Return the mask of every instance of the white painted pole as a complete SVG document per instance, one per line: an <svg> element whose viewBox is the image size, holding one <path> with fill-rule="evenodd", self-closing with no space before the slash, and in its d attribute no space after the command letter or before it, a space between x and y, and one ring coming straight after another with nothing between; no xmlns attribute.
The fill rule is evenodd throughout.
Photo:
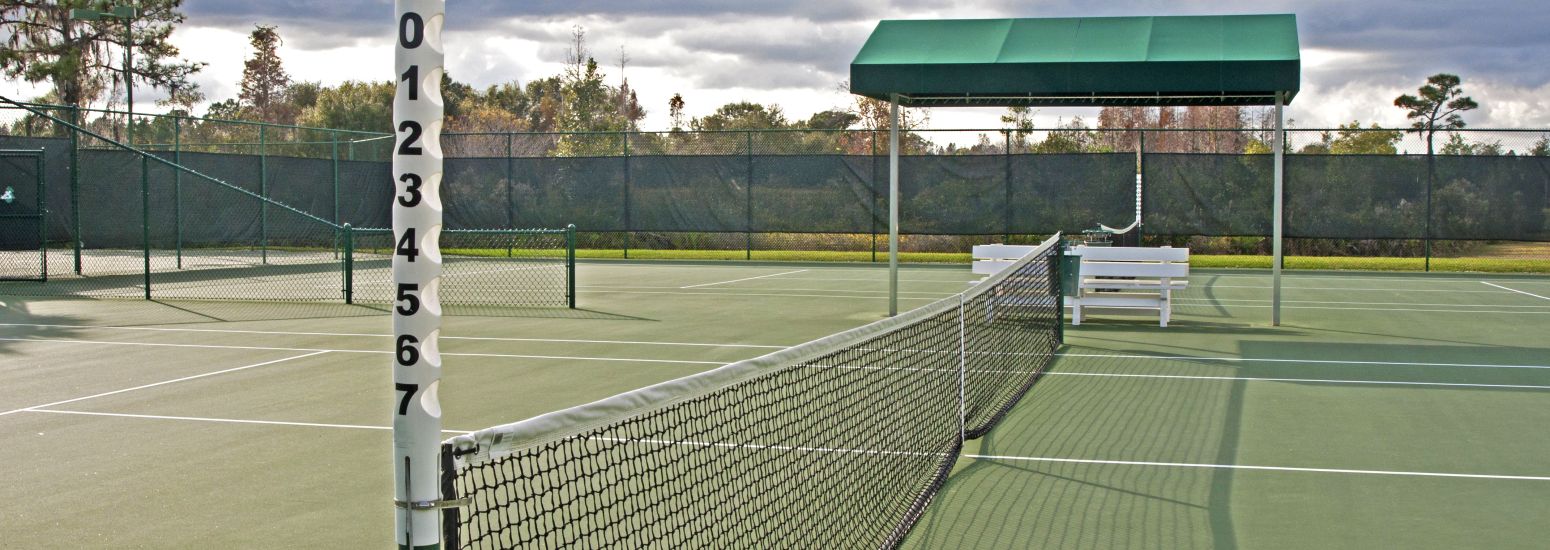
<svg viewBox="0 0 1550 550"><path fill-rule="evenodd" d="M899 216L899 118L898 94L890 96L889 197L889 316L898 315Z"/></svg>
<svg viewBox="0 0 1550 550"><path fill-rule="evenodd" d="M439 446L441 439L441 411L437 392L443 366L438 344L442 313L438 293L441 264L439 236L442 226L442 202L438 193L443 173L443 157L439 141L445 111L440 90L444 60L442 34L446 0L396 0L396 72L397 90L393 105L393 121L396 132L393 166L395 193L392 214L394 249L392 260L395 299L393 315L393 451L396 510L395 537L400 549L440 548Z"/></svg>
<svg viewBox="0 0 1550 550"><path fill-rule="evenodd" d="M1275 127L1273 139L1274 170L1273 183L1273 262L1272 268L1273 282L1272 326L1280 326L1281 309L1283 246L1284 168L1284 155L1285 143L1283 109L1283 93L1277 92L1275 96Z"/></svg>

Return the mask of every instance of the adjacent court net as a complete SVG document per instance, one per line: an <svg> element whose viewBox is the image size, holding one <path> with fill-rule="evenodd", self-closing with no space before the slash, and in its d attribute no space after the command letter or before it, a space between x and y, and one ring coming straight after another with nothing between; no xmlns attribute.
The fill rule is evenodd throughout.
<svg viewBox="0 0 1550 550"><path fill-rule="evenodd" d="M574 231L565 229L532 229L528 230L442 230L439 241L443 265L439 293L441 305L457 308L463 306L528 307L574 307ZM395 287L392 280L391 263L395 245L391 230L385 229L354 230L353 289L355 302L386 303L395 300Z"/></svg>
<svg viewBox="0 0 1550 550"><path fill-rule="evenodd" d="M1056 234L1018 262L970 290L898 316L774 353L555 413L450 439L443 446L443 498L463 505L445 510L445 537L448 548L895 547L901 542L952 469L964 439L982 436L1027 392L1047 367L1061 341L1060 236Z"/></svg>

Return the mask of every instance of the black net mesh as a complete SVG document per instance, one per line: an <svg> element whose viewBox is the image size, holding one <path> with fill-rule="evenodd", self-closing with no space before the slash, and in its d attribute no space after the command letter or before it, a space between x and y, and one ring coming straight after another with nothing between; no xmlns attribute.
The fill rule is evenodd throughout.
<svg viewBox="0 0 1550 550"><path fill-rule="evenodd" d="M574 275L574 259L567 230L442 230L439 238L443 267L439 292L440 302L448 313L472 313L494 307L574 307L574 297L570 282ZM353 284L355 303L391 303L395 297L391 266L394 240L390 230L384 229L354 229Z"/></svg>
<svg viewBox="0 0 1550 550"><path fill-rule="evenodd" d="M1550 240L1550 185L1550 157L1489 156L1437 156L1433 195L1432 237L1444 239Z"/></svg>
<svg viewBox="0 0 1550 550"><path fill-rule="evenodd" d="M882 201L878 190L871 157L832 155L792 155L788 156L757 156L752 158L751 213L753 230L763 232L804 232L871 233L878 227L886 227L886 213L878 211Z"/></svg>
<svg viewBox="0 0 1550 550"><path fill-rule="evenodd" d="M1143 221L1145 233L1155 235L1224 235L1263 236L1271 233L1273 188L1273 155L1155 153L1145 155L1143 162Z"/></svg>
<svg viewBox="0 0 1550 550"><path fill-rule="evenodd" d="M1007 233L1028 233L1079 232L1101 223L1116 227L1128 226L1135 218L1136 155L1130 153L1012 155L1008 161L1012 178L1010 223Z"/></svg>
<svg viewBox="0 0 1550 550"><path fill-rule="evenodd" d="M1288 159L1285 189L1285 233L1288 237L1402 239L1424 238L1426 214L1426 162L1424 157L1361 155L1298 155Z"/></svg>
<svg viewBox="0 0 1550 550"><path fill-rule="evenodd" d="M649 231L687 231L730 232L747 230L749 158L741 156L677 156L633 157L629 159L629 221L631 229Z"/></svg>
<svg viewBox="0 0 1550 550"><path fill-rule="evenodd" d="M585 419L596 412L609 418L583 421L574 428L547 425L544 417L455 439L446 446L446 499L469 498L469 505L448 515L446 541L453 548L676 547L890 547L900 543L955 463L963 438L983 435L1022 397L1052 361L1061 340L1056 238L1039 251L975 290L880 323L774 354L565 412L557 417Z"/></svg>

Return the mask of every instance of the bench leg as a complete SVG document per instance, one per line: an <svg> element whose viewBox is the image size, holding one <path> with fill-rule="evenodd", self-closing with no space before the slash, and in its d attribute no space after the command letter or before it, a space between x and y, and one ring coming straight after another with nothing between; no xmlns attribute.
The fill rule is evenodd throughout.
<svg viewBox="0 0 1550 550"><path fill-rule="evenodd" d="M1071 306L1072 308L1072 322L1073 326L1077 326L1081 324L1082 320L1082 306L1080 296L1078 296L1073 298Z"/></svg>
<svg viewBox="0 0 1550 550"><path fill-rule="evenodd" d="M1169 288L1166 286L1169 284L1168 279L1163 279L1164 288L1160 290L1159 302L1160 327L1167 327L1171 316L1171 297Z"/></svg>

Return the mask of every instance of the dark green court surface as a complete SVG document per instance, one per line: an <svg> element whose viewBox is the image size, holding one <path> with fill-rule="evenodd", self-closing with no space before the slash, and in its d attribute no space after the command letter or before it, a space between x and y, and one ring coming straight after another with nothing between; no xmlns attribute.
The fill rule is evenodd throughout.
<svg viewBox="0 0 1550 550"><path fill-rule="evenodd" d="M1269 327L1269 276L1263 272L1195 271L1168 328L1157 328L1155 316L1096 313L1080 327L1070 327L1055 367L988 437L972 443L905 546L915 548L1542 548L1550 536L1550 334L1550 277L1298 273L1287 276L1282 327ZM382 548L392 545L389 317L383 309L341 305L0 297L0 466L0 541L17 548L234 547ZM887 308L885 268L857 265L591 262L579 266L579 309L512 309L446 319L442 343L447 368L441 395L448 435L517 420L766 353L879 319ZM974 278L965 266L905 268L901 310L961 291Z"/></svg>

